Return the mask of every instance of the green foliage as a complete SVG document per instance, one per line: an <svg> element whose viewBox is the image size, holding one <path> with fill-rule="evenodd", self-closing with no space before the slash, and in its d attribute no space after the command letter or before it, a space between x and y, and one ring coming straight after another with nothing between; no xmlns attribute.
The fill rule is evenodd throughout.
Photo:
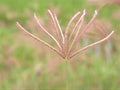
<svg viewBox="0 0 120 90"><path fill-rule="evenodd" d="M12 90L16 88L23 89L23 90L30 89L36 90L41 89L51 89L49 90L55 89L57 90L62 89L66 89L66 83L64 82L68 81L67 84L68 84L67 88L73 90L73 89L78 90L98 89L103 90L119 90L120 86L119 85L119 70L115 67L116 65L114 61L108 62L102 61L98 59L95 59L88 67L88 63L86 61L82 62L78 62L79 66L75 69L68 65L66 67L66 64L63 64L59 65L65 68L61 69L59 68L57 69L59 73L56 75L52 73L45 70L44 70L38 75L32 67L30 68L25 69L19 68L13 69L9 74L2 82L0 85L0 89L4 89L6 90L10 89ZM65 75L65 77L62 77L62 75Z"/></svg>

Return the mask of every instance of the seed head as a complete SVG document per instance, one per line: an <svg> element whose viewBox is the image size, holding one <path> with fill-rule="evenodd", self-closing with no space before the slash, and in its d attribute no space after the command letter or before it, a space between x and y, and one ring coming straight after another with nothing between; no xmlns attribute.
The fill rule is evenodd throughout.
<svg viewBox="0 0 120 90"><path fill-rule="evenodd" d="M90 48L92 48L99 44L103 43L104 42L110 38L114 32L113 30L109 35L108 35L104 38L94 43L88 45L80 49L76 49L78 50L76 52L74 49L76 45L82 37L89 29L90 27L93 23L98 13L96 9L92 17L86 26L81 30L81 28L83 24L86 13L86 9L85 11L84 9L82 15L80 15L80 12L78 12L74 15L72 17L68 23L65 30L65 33L63 33L63 31L60 25L56 15L56 14L52 12L54 11L48 10L48 13L51 18L52 22L53 26L54 24L53 29L54 27L56 37L55 37L44 28L40 22L36 14L34 14L34 18L36 22L36 23L43 32L50 38L55 42L58 47L59 48L54 48L53 46L41 39L29 32L18 22L16 22L16 27L17 25L18 29L25 33L27 35L31 37L35 40L43 44L55 52L63 58L68 60L72 58L78 54L79 54L84 51ZM80 16L75 25L70 33L71 34L68 34L70 27L71 26L73 22L78 16ZM73 39L71 38L74 37ZM75 31L76 30L78 31Z"/></svg>

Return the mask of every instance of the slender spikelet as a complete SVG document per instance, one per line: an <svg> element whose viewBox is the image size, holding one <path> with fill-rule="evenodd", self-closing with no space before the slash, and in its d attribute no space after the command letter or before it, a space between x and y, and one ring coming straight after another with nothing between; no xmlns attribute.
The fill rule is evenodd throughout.
<svg viewBox="0 0 120 90"><path fill-rule="evenodd" d="M88 45L80 49L76 49L78 50L76 52L74 49L76 45L78 41L79 43L80 38L88 31L90 27L93 23L98 13L96 9L95 12L93 16L86 26L81 30L81 28L85 19L84 19L86 14L86 10L83 10L83 13L79 18L72 30L69 36L68 35L68 34L70 27L74 21L76 17L77 18L80 14L80 12L78 12L74 15L72 17L69 21L65 29L65 33L63 33L63 31L57 18L56 14L50 10L48 10L48 13L51 18L53 26L55 30L55 35L56 35L55 37L44 28L46 27L43 27L38 18L36 14L34 14L34 18L36 22L36 23L40 28L47 36L53 40L58 47L58 49L54 48L53 46L49 44L45 41L37 37L31 33L29 32L24 28L22 26L19 22L16 22L16 24L17 28L27 35L31 37L35 40L43 44L55 52L63 58L67 59L68 60L79 54L84 51L90 48L92 48L106 41L113 35L114 31L113 31L108 35L104 38L94 43ZM74 37L73 39L72 41L72 37ZM77 31L74 30L78 29L77 30Z"/></svg>
<svg viewBox="0 0 120 90"><path fill-rule="evenodd" d="M50 45L46 42L40 39L26 30L26 29L21 26L19 22L16 22L16 25L19 29L20 30L27 35L31 37L37 41L43 44L54 51L62 57L64 56L56 49Z"/></svg>
<svg viewBox="0 0 120 90"><path fill-rule="evenodd" d="M56 36L58 39L59 42L60 40L60 44L62 47L61 43L62 41L60 36L60 32L58 28L57 21L56 23L55 17L52 11L50 10L48 10L48 14L49 14L52 20L53 25L54 25Z"/></svg>
<svg viewBox="0 0 120 90"><path fill-rule="evenodd" d="M35 13L34 16L34 17L38 25L41 29L42 30L49 36L50 36L51 40L52 38L61 50L61 47L59 43L47 30L42 26L37 17Z"/></svg>
<svg viewBox="0 0 120 90"><path fill-rule="evenodd" d="M79 35L80 30L83 23L85 14L86 14L85 10L84 9L83 13L76 24L72 32L71 31L71 36L70 34L68 45L70 41L74 31L75 31L76 27L79 26L78 29L78 30L75 35L70 48L68 52L68 54L70 54L72 49L74 48L74 45Z"/></svg>
<svg viewBox="0 0 120 90"><path fill-rule="evenodd" d="M104 38L103 39L91 44L86 46L81 49L80 49L71 55L70 58L71 58L76 55L90 48L95 47L95 46L104 42L110 38L114 32L113 30L109 35Z"/></svg>
<svg viewBox="0 0 120 90"><path fill-rule="evenodd" d="M80 15L80 12L78 12L71 18L70 21L68 22L68 24L65 30L65 33L64 35L66 40L67 39L68 32L73 21L74 21L74 20L78 15ZM67 41L67 40L66 41Z"/></svg>

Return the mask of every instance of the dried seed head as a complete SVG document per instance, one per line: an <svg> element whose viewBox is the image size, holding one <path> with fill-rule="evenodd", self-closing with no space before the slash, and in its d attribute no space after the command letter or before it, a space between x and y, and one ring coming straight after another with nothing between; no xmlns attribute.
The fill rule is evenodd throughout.
<svg viewBox="0 0 120 90"><path fill-rule="evenodd" d="M113 30L108 36L107 36L101 40L98 41L92 44L86 46L80 49L77 50L79 51L75 51L73 52L74 47L75 47L77 42L79 42L80 38L87 32L94 21L94 20L96 17L98 13L96 9L95 12L93 16L86 26L85 26L81 32L80 31L82 25L84 21L84 18L86 14L86 10L83 10L83 13L79 18L75 25L70 34L70 36L68 36L68 34L70 27L71 26L73 21L74 21L74 19L80 15L80 12L78 12L74 15L73 16L68 23L65 30L65 32L64 34L60 25L56 15L50 10L48 10L48 14L49 14L52 20L53 25L55 26L53 26L55 29L55 33L57 34L55 34L57 38L56 38L43 27L38 18L36 15L37 14L34 14L34 18L36 22L36 23L45 34L49 37L55 42L59 49L54 48L54 47L43 40L42 40L26 30L26 29L21 26L19 22L16 22L16 24L19 30L23 31L25 34L31 37L35 40L43 44L48 47L59 55L63 58L68 59L70 59L80 53L90 48L95 47L95 46L104 42L110 38L114 32ZM70 38L73 37L73 33L74 33L77 27L78 27L78 30L77 30L73 40ZM70 43L71 42L73 43Z"/></svg>

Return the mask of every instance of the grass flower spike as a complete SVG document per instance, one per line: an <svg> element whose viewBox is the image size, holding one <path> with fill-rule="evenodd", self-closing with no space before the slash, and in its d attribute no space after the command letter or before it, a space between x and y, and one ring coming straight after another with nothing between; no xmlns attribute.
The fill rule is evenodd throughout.
<svg viewBox="0 0 120 90"><path fill-rule="evenodd" d="M27 35L31 37L37 41L43 44L55 52L63 58L68 60L72 58L78 54L79 54L84 51L90 48L92 48L99 44L103 43L104 42L110 38L114 32L113 30L109 35L108 35L104 38L94 43L88 45L82 48L78 49L75 51L74 49L76 45L84 34L87 32L94 21L98 13L96 9L95 12L93 16L86 26L82 29L81 28L83 24L86 13L86 10L83 10L83 12L81 16L80 17L80 12L78 12L74 15L73 16L68 23L65 30L65 33L63 33L63 31L61 27L57 18L56 14L54 13L50 10L48 10L48 13L52 21L53 27L55 31L55 35L57 36L54 36L45 29L40 22L36 14L34 14L34 18L36 22L36 23L43 32L55 42L58 48L54 48L53 46L41 39L29 32L18 22L16 24L18 28L19 29L25 33ZM73 22L78 16L79 18L73 28L71 32L69 34L70 26L71 26ZM71 38L74 37L73 39Z"/></svg>

